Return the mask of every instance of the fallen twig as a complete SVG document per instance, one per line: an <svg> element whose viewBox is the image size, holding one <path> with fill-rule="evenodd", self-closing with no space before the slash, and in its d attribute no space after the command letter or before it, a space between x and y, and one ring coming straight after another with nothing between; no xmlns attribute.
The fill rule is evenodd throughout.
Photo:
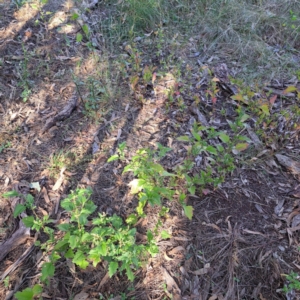
<svg viewBox="0 0 300 300"><path fill-rule="evenodd" d="M42 133L44 133L48 130L55 125L56 122L61 121L69 117L75 108L77 104L78 99L78 95L77 92L74 92L70 98L67 104L60 113L59 113L51 119L47 120L47 121L45 125L42 130Z"/></svg>

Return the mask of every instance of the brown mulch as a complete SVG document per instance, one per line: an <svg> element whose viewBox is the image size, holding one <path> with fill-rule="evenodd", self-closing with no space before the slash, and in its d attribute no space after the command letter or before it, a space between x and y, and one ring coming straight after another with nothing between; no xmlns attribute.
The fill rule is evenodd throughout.
<svg viewBox="0 0 300 300"><path fill-rule="evenodd" d="M171 170L185 159L186 149L176 138L190 131L191 125L195 120L217 125L219 131L228 128L225 117L217 114L222 108L226 108L227 118L233 118L235 106L227 100L234 87L220 93L220 100L214 108L210 101L195 104L195 98L189 96L192 92L200 98L206 93L206 81L198 87L199 79L195 76L186 84L178 81L161 67L159 60L163 58L147 52L145 44L137 45L143 54L141 58L143 65L150 59L163 74L153 84L143 85L140 81L132 92L127 77L117 78L115 84L120 92L100 109L95 119L87 115L84 104L88 89L84 84L73 85L74 74L84 81L93 71L93 58L102 56L104 51L96 49L90 58L90 52L84 45L76 43L75 32L68 36L71 46L67 46L63 35L54 29L46 30L41 15L23 20L14 8L5 3L0 8L0 108L0 146L7 145L0 153L0 194L11 189L14 183L20 184L38 182L43 189L34 195L38 214L43 215L48 214L58 221L62 214L58 204L73 188L89 186L93 188L93 200L99 212L116 213L124 218L134 211L137 200L129 193L128 183L133 177L127 174L122 175L124 164L119 162L107 163L107 158L114 153L118 144L125 140L131 156L140 148L153 147L158 142L173 149L163 160L164 168ZM101 263L95 268L89 267L85 270L79 270L71 262L59 261L54 278L45 289L44 299L67 299L84 291L89 299L126 294L127 299L171 299L286 299L281 289L286 283L284 275L299 269L298 231L299 195L299 178L279 163L274 153L281 151L295 159L299 151L297 131L291 140L277 139L274 145L268 145L267 151L258 157L256 149L244 165L237 157L237 169L226 177L226 181L217 188L208 187L207 192L198 190L195 196L189 196L189 204L194 206L194 216L191 222L186 218L181 207L176 201L163 203L170 210L164 221L163 228L171 232L172 238L158 241L160 253L137 272L135 282L131 283L119 273L112 278L107 278L107 265ZM34 247L35 233L31 232L29 236L7 254L0 264L0 274L5 274L28 249L28 254L9 272L9 284L0 283L0 299L11 299L15 292L37 283L43 255L38 247ZM10 199L0 198L0 241L4 244L17 230L20 224L13 218ZM148 228L153 228L157 221L157 207L147 207L147 217L138 224L138 241L143 241ZM28 56L27 70L30 75L31 95L26 103L22 101L21 69L25 48ZM49 169L49 159L61 151L67 154L68 160L65 173L58 166L55 170ZM62 9L61 2L52 0L45 7L51 11ZM168 101L167 92L172 89L175 97L181 95L184 103ZM52 190L61 174L62 179L57 190ZM195 73L199 69L191 59L190 64ZM123 57L129 58L127 51L120 46ZM115 58L111 55L107 58L112 65ZM96 8L93 12L94 16L101 13ZM18 24L14 30L9 27L14 23ZM127 76L134 72L127 67ZM298 299L295 293L288 299ZM198 166L193 172L201 171ZM282 100L282 106L288 105ZM40 236L41 241L47 237Z"/></svg>

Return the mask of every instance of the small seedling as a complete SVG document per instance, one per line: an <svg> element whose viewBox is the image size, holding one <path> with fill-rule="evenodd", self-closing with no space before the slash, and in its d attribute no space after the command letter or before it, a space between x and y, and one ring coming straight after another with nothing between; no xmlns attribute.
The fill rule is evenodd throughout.
<svg viewBox="0 0 300 300"><path fill-rule="evenodd" d="M0 153L1 153L6 149L10 147L11 147L11 142L4 142L6 143L2 143L0 146Z"/></svg>
<svg viewBox="0 0 300 300"><path fill-rule="evenodd" d="M126 142L121 142L123 143L120 143L117 149L117 154L112 155L107 161L107 162L111 162L119 159L122 161L124 161L126 159L125 156Z"/></svg>
<svg viewBox="0 0 300 300"><path fill-rule="evenodd" d="M8 276L6 277L5 277L4 281L3 279L4 285L7 289L9 286L10 277Z"/></svg>
<svg viewBox="0 0 300 300"><path fill-rule="evenodd" d="M293 290L300 291L300 284L299 275L296 273L292 271L291 271L289 275L283 275L285 276L287 281L288 281L287 285L284 286L283 290L286 294L287 293Z"/></svg>

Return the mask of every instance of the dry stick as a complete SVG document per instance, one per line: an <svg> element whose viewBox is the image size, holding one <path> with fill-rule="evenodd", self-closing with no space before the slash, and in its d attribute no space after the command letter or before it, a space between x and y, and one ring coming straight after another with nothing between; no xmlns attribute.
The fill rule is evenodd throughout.
<svg viewBox="0 0 300 300"><path fill-rule="evenodd" d="M16 230L10 238L6 241L0 245L0 261L2 261L6 255L18 246L24 243L30 236L30 229L25 227L25 226L22 221L20 221L18 230Z"/></svg>
<svg viewBox="0 0 300 300"><path fill-rule="evenodd" d="M77 105L78 95L76 90L69 99L69 100L66 106L55 116L47 121L45 125L42 130L42 133L44 133L49 129L54 126L56 122L61 121L69 117Z"/></svg>
<svg viewBox="0 0 300 300"><path fill-rule="evenodd" d="M36 241L38 237L38 233L36 233L35 237L34 237L32 245L23 253L21 257L16 261L8 268L4 271L0 277L0 282L1 284L7 275L8 275L16 269L26 258L33 250L35 246L34 244Z"/></svg>

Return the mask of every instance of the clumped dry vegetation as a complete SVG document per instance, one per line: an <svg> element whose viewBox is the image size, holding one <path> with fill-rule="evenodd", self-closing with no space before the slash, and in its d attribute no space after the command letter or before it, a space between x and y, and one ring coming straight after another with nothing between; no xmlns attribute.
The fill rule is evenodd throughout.
<svg viewBox="0 0 300 300"><path fill-rule="evenodd" d="M151 0L64 1L52 0L5 0L0 3L0 259L0 299L75 299L298 299L300 294L299 267L299 190L300 163L299 159L300 99L300 2L272 0L250 1L193 0L177 1Z"/></svg>

